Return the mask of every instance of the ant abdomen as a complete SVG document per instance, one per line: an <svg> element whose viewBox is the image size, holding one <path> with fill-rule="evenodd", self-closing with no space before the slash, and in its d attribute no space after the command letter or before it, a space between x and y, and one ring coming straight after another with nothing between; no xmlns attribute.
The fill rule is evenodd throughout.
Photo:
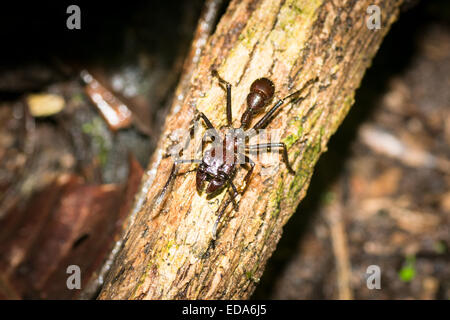
<svg viewBox="0 0 450 320"><path fill-rule="evenodd" d="M255 80L252 84L250 88L250 92L247 97L247 104L249 109L253 109L255 110L260 109L266 105L269 100L273 97L274 93L274 85L272 81L266 78L262 78Z"/></svg>
<svg viewBox="0 0 450 320"><path fill-rule="evenodd" d="M274 85L272 81L266 78L259 78L253 82L250 88L250 92L247 96L247 110L243 114L241 118L241 123L244 128L247 128L250 123L252 119L253 115L261 111L265 106L272 98L275 90Z"/></svg>

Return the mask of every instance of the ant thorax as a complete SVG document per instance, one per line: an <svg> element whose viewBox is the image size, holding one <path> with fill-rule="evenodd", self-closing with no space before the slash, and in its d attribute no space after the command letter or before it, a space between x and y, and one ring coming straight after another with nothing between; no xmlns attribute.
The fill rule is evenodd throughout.
<svg viewBox="0 0 450 320"><path fill-rule="evenodd" d="M248 130L244 130L241 128L226 127L224 131L222 131L222 136L218 131L214 131L213 134L208 134L204 136L212 137L212 144L205 152L203 156L204 163L206 158L211 159L211 165L234 164L241 164L245 163L243 157L246 142L257 135L257 131L253 129Z"/></svg>
<svg viewBox="0 0 450 320"><path fill-rule="evenodd" d="M215 176L221 174L230 175L235 167L237 158L236 153L238 145L238 137L236 134L235 129L229 127L223 139L221 136L220 139L215 138L214 141L208 149L204 153L202 161L206 166L206 172L210 175Z"/></svg>

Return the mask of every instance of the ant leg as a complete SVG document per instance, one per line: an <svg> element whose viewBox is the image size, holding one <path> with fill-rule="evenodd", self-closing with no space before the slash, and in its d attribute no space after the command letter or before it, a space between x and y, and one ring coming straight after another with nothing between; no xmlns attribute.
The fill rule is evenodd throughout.
<svg viewBox="0 0 450 320"><path fill-rule="evenodd" d="M178 164L191 163L200 163L203 161L200 159L176 159L174 162L174 164Z"/></svg>
<svg viewBox="0 0 450 320"><path fill-rule="evenodd" d="M239 192L237 189L233 182L230 182L232 189L233 187L234 195L227 199L224 204L222 208L219 212L218 216L214 224L212 232L213 238L213 240L216 240L217 230L218 225L221 218L226 209L230 203L231 202L235 203L235 197L236 197L238 193L242 193L241 194L245 191L245 187L246 187L253 171L255 164L249 157L243 154L241 155L243 155L245 159L245 163L249 163L251 167L248 172L244 178L245 184L244 189ZM236 206L234 210L237 210ZM244 164L241 165L244 166Z"/></svg>
<svg viewBox="0 0 450 320"><path fill-rule="evenodd" d="M203 160L195 159L179 159L175 160L171 170L171 172L167 181L161 191L156 200L156 204L159 204L163 198L172 182L178 174L178 173L176 169L178 164L189 163L201 163L202 161Z"/></svg>
<svg viewBox="0 0 450 320"><path fill-rule="evenodd" d="M245 163L240 165L244 166L244 164L249 163L250 165L251 166L246 175L244 178L245 185L243 190L241 190L242 194L243 192L247 186L253 172L255 165L255 164L252 159L248 157L249 156L243 154L245 161Z"/></svg>
<svg viewBox="0 0 450 320"><path fill-rule="evenodd" d="M281 99L260 119L260 121L254 125L253 129L255 129L255 130L264 128L272 119L273 114L281 107L286 100L292 98L291 103L294 99L294 97L301 93L307 87L318 80L318 78L308 80L305 84L301 89Z"/></svg>
<svg viewBox="0 0 450 320"><path fill-rule="evenodd" d="M278 143L270 143L251 145L245 146L246 149L250 151L251 150L260 150L272 152L271 148L283 148L283 160L290 174L295 174L295 171L294 171L289 163L288 155L286 146L284 143L280 142Z"/></svg>
<svg viewBox="0 0 450 320"><path fill-rule="evenodd" d="M211 136L215 139L213 139L214 142L216 138L216 136L220 143L221 139L219 133L216 128L215 128L207 117L203 112L199 112L196 116L194 120L194 121L198 121L200 117L204 121L207 127L210 131L205 134L202 139L201 150L204 150L205 140L206 137ZM193 128L191 128L191 138L193 135Z"/></svg>
<svg viewBox="0 0 450 320"><path fill-rule="evenodd" d="M231 97L231 84L222 78L217 71L216 69L212 70L212 75L218 78L219 82L224 85L225 85L226 89L227 97L226 95L227 103L226 107L227 121L228 125L231 126L232 124L232 116Z"/></svg>
<svg viewBox="0 0 450 320"><path fill-rule="evenodd" d="M236 187L233 182L230 181L230 184L233 190L233 194L232 192L231 197L233 203L234 209L237 211L238 210L238 206L236 202L236 198L238 194L238 191Z"/></svg>
<svg viewBox="0 0 450 320"><path fill-rule="evenodd" d="M207 117L203 112L201 112L197 115L196 120L197 122L198 118L202 118L207 126L209 128L207 129L212 129L216 130L210 121Z"/></svg>
<svg viewBox="0 0 450 320"><path fill-rule="evenodd" d="M281 107L285 101L286 100L300 93L302 91L300 90L299 90L279 100L258 122L254 125L253 129L257 130L258 129L264 128L272 119L273 114Z"/></svg>

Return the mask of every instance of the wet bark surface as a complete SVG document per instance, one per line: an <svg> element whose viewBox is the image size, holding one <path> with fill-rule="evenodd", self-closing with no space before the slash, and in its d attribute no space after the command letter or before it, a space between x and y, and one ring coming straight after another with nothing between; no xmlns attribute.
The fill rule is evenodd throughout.
<svg viewBox="0 0 450 320"><path fill-rule="evenodd" d="M191 79L191 89L181 105L172 108L166 122L165 128L143 183L143 189L134 208L125 237L99 298L106 299L249 298L259 280L265 265L281 236L282 228L304 196L316 162L353 103L354 93L391 23L397 18L400 1L382 1L377 3L386 14L382 18L383 29L375 31L368 29L364 18L369 4L363 1L346 3L320 2L304 2L242 1L231 2L210 39ZM209 199L196 191L194 174L187 174L177 177L168 195L162 201L157 197L168 176L174 160L166 156L168 149L177 139L175 130L189 128L196 111L204 112L217 127L224 125L224 92L211 75L212 67L233 85L233 114L241 114L245 106L243 102L252 81L261 76L270 77L275 83L277 97L281 97L312 82L301 102L286 105L269 127L282 130L282 141L289 146L289 157L297 173L291 177L282 165L271 177L264 177L258 165L245 193L239 199L239 211L228 208L216 241L212 243L212 230L217 211L226 196L226 192Z"/></svg>

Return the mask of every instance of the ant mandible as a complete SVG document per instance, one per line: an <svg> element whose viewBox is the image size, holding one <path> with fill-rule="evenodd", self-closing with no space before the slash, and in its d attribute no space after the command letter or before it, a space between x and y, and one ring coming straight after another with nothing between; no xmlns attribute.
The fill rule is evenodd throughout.
<svg viewBox="0 0 450 320"><path fill-rule="evenodd" d="M239 130L247 131L254 117L263 111L265 107L273 97L275 89L273 82L267 78L259 78L252 83L249 94L247 96L247 107L241 118L241 124L239 128L233 128L232 123L231 84L223 79L216 70L212 70L212 74L226 89L226 108L227 124L225 128L228 132L223 139L219 134L217 130L203 112L198 113L195 119L196 122L201 118L205 123L207 128L213 133L214 137L219 137L218 146L206 150L201 159L175 159L170 175L158 198L162 197L177 174L175 169L176 165L188 163L198 163L199 165L196 170L196 187L198 192L201 192L206 181L209 181L205 191L208 195L216 194L228 184L230 185L233 191L230 198L226 202L219 214L213 228L213 239L216 238L217 225L228 204L232 201L236 210L237 208L235 199L239 192L232 180L237 168L236 164L239 164L248 170L244 178L244 189L239 193L243 194L252 174L255 164L249 157L238 149L245 152L262 150L272 152L276 149L282 152L283 160L290 174L296 174L289 163L286 145L282 142L249 145L245 138L243 148L238 148L241 141L237 138L236 131ZM301 89L277 101L275 105L252 127L254 131L265 128L274 117L274 113L283 105L286 100L298 95L303 90ZM243 157L245 163L238 163L238 157ZM245 164L250 164L250 168L246 167Z"/></svg>

